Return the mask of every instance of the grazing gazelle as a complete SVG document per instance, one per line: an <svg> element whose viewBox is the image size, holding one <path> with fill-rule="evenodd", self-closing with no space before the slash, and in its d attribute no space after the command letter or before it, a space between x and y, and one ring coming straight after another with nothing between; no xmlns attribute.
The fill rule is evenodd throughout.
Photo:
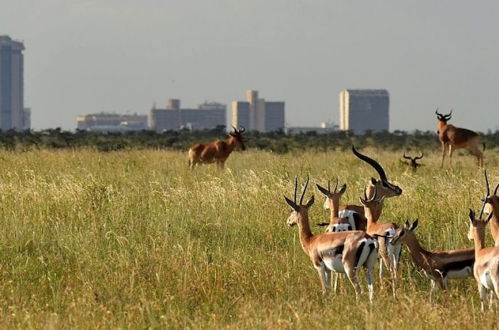
<svg viewBox="0 0 499 330"><path fill-rule="evenodd" d="M489 209L489 212L492 216L490 223L490 228L493 239L495 243L495 246L499 246L499 197L497 194L499 187L499 183L496 187L492 196L490 193L490 188L486 170L485 172L485 179L487 191L486 196L482 201L486 203L486 205Z"/></svg>
<svg viewBox="0 0 499 330"><path fill-rule="evenodd" d="M396 185L388 181L386 174L382 166L378 162L371 158L358 152L353 145L352 147L352 152L360 159L372 166L377 172L379 176L379 180L372 178L369 180L367 188L367 197L369 198L373 196L375 189L379 197L387 198L402 195L402 189ZM352 222L368 223L364 215L364 208L360 205L345 205L340 207L339 217L348 218ZM356 228L358 229L365 230L365 228Z"/></svg>
<svg viewBox="0 0 499 330"><path fill-rule="evenodd" d="M235 148L240 146L242 150L245 150L242 134L246 130L242 126L240 130L233 127L233 132L228 133L230 136L224 140L218 140L204 144L197 144L191 147L188 152L189 166L193 169L198 164L203 164L216 163L222 170L224 167L224 163Z"/></svg>
<svg viewBox="0 0 499 330"><path fill-rule="evenodd" d="M468 237L469 238L474 240L475 261L473 271L476 282L477 281L481 304L481 309L483 312L487 293L489 292L499 300L499 247L485 247L485 228L487 223L490 219L492 214L488 216L487 220L481 220L484 204L480 213L479 219L475 219L475 215L474 211L470 209L469 215L470 221L470 227ZM490 303L492 303L493 296L492 295Z"/></svg>
<svg viewBox="0 0 499 330"><path fill-rule="evenodd" d="M419 242L414 232L418 225L417 218L411 225L407 220L405 226L397 229L389 244L394 245L404 243L408 248L414 262L423 270L425 274L431 281L430 300L432 303L437 284L441 290L448 290L447 279L459 279L472 276L473 272L473 266L475 258L475 252L473 248L442 251L429 251L424 249Z"/></svg>
<svg viewBox="0 0 499 330"><path fill-rule="evenodd" d="M373 238L362 231L333 232L316 235L312 234L310 227L308 213L309 209L314 203L313 195L306 204L303 204L303 200L309 181L308 177L301 195L299 203L297 201L297 193L298 183L295 179L294 199L292 200L284 196L286 202L293 209L286 223L290 226L298 225L300 241L302 247L304 251L310 258L319 275L322 286L323 294L327 293L330 285L331 275L331 271L341 273L345 273L351 282L355 290L357 298L360 291L360 287L357 277L357 272L359 267L365 267L367 271L367 278L369 294L369 299L372 300L373 294L373 280L372 271L377 258L377 241Z"/></svg>
<svg viewBox="0 0 499 330"><path fill-rule="evenodd" d="M447 123L452 117L452 109L449 114L445 115L438 113L438 107L435 111L438 120L437 129L437 133L442 146L442 158L441 167L444 167L444 161L447 150L449 154L449 163L452 168L452 156L455 149L460 148L468 148L477 159L477 163L479 167L483 167L483 153L479 150L480 136L475 132L468 129L456 127Z"/></svg>
<svg viewBox="0 0 499 330"><path fill-rule="evenodd" d="M422 166L424 165L417 162L417 161L423 158L423 154L421 151L419 156L412 157L408 156L407 157L404 151L403 158L410 161L408 162L403 162L411 168L412 172L416 172L417 168Z"/></svg>
<svg viewBox="0 0 499 330"><path fill-rule="evenodd" d="M324 208L330 209L330 219L329 223L322 222L317 225L322 226L327 226L325 232L335 232L357 230L365 230L366 226L366 221L362 222L362 218L359 217L355 219L349 218L343 218L339 217L339 212L340 200L342 196L346 190L347 187L345 183L338 191L338 179L336 179L336 183L333 192L331 189L330 181L328 181L328 187L327 189L317 184L316 185L318 189L326 198L324 204Z"/></svg>

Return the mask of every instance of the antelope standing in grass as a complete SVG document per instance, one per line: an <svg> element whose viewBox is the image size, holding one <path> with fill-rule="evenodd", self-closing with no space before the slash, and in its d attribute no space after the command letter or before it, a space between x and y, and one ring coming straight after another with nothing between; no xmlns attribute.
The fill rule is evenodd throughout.
<svg viewBox="0 0 499 330"><path fill-rule="evenodd" d="M404 151L403 158L405 159L409 161L410 162L404 162L405 164L409 166L413 173L415 173L418 167L420 167L424 165L417 162L417 161L423 158L423 154L421 151L419 156L412 157L408 156L407 157Z"/></svg>
<svg viewBox="0 0 499 330"><path fill-rule="evenodd" d="M437 133L442 146L442 158L441 167L444 167L444 161L447 150L449 154L449 163L452 168L452 156L455 149L460 148L468 148L477 159L477 163L479 167L483 167L483 153L479 150L480 136L475 132L468 129L456 127L447 123L452 117L452 109L449 114L445 115L438 113L438 107L435 111L438 120ZM486 146L483 144L484 150Z"/></svg>
<svg viewBox="0 0 499 330"><path fill-rule="evenodd" d="M481 304L481 310L484 311L484 308L487 292L491 293L489 308L491 307L493 298L499 299L499 247L485 247L485 228L492 215L492 213L488 216L487 220L481 220L485 203L484 203L478 219L475 219L475 215L474 211L470 209L469 215L470 221L470 227L468 235L469 238L474 240L475 261L473 271L476 282L477 281Z"/></svg>
<svg viewBox="0 0 499 330"><path fill-rule="evenodd" d="M331 275L331 271L342 273L346 273L354 288L357 297L361 290L357 277L357 272L359 267L365 267L367 271L367 278L370 302L373 297L373 280L372 271L377 258L377 241L373 238L362 231L353 231L329 233L325 233L317 235L312 234L310 227L308 213L309 209L314 203L313 195L306 204L303 204L303 200L309 181L308 177L301 195L299 203L297 203L297 193L298 183L295 179L294 199L292 200L284 196L286 202L293 209L287 221L288 226L298 225L299 231L300 242L304 252L308 255L317 271L321 281L323 294L327 294L330 285Z"/></svg>
<svg viewBox="0 0 499 330"><path fill-rule="evenodd" d="M394 223L381 223L377 221L381 215L382 205L384 197L378 197L376 189L372 198L368 198L366 190L364 192L364 198L360 197L360 201L364 207L364 212L367 219L367 234L371 236L378 236L379 249L382 262L380 262L380 278L383 274L383 264L389 269L392 275L392 285L393 293L395 296L398 266L401 253L401 244L387 244L387 239L393 236L398 228L398 225Z"/></svg>
<svg viewBox="0 0 499 330"><path fill-rule="evenodd" d="M376 190L379 198L388 198L401 195L402 193L402 189L396 185L388 181L386 174L382 166L378 162L371 158L358 152L353 145L352 147L352 151L356 157L372 166L377 172L379 176L379 179L371 178L368 183L367 188L367 197L371 198ZM361 205L345 205L340 207L339 217L348 218L350 222L353 222L363 224L367 224L367 221L364 215L364 207ZM366 230L366 227L357 227L356 229Z"/></svg>
<svg viewBox="0 0 499 330"><path fill-rule="evenodd" d="M232 152L237 147L241 147L241 149L245 151L245 147L242 134L245 132L244 126L239 130L233 127L233 132L229 132L229 137L224 140L217 140L210 143L202 144L197 144L191 147L188 152L189 164L192 170L197 164L203 164L216 163L220 169L224 169L224 163Z"/></svg>
<svg viewBox="0 0 499 330"><path fill-rule="evenodd" d="M437 284L441 290L448 290L448 279L459 279L473 276L473 266L475 258L475 252L474 248L450 250L444 251L429 251L424 249L419 242L414 232L418 225L417 218L411 225L407 220L404 227L397 229L390 242L390 245L405 244L408 248L413 260L424 272L431 282L430 299L432 303Z"/></svg>
<svg viewBox="0 0 499 330"><path fill-rule="evenodd" d="M486 196L482 201L487 204L485 206L489 208L488 213L491 214L490 228L493 239L495 243L495 246L499 246L499 197L497 194L499 187L499 183L495 188L494 192L491 196L490 192L490 188L486 170L485 172L485 179L487 191Z"/></svg>

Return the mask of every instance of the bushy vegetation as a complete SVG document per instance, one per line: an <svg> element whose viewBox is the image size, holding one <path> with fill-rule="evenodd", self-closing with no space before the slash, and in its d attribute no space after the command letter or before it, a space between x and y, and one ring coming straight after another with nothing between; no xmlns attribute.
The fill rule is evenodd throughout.
<svg viewBox="0 0 499 330"><path fill-rule="evenodd" d="M349 185L343 202L356 203L367 181L375 172L343 147L331 139L326 150L301 151L311 136L292 137L291 152L280 154L255 150L234 153L227 162L226 171L219 171L213 166L203 166L193 171L188 170L185 152L157 150L128 150L108 153L91 150L32 150L24 152L0 151L0 276L0 327L5 328L226 328L456 328L497 328L499 317L498 311L480 312L475 280L451 281L451 292L439 294L436 304L428 301L429 282L404 251L400 273L401 281L397 300L392 297L389 283L376 278L374 304L369 304L366 292L357 302L350 284L343 281L337 294L323 299L317 274L299 245L297 229L285 225L290 210L281 196L292 194L294 176L311 177L314 183L337 177ZM425 247L443 249L473 246L465 236L468 228L467 211L469 207L478 208L484 191L483 173L476 168L473 157L455 155L455 171L439 169L439 151L437 147L422 160L425 165L416 174L406 173L398 151L368 148L362 150L378 159L385 167L389 177L404 189L402 196L386 200L382 219L402 223L407 219L421 219L417 234ZM499 183L499 156L494 149L485 153L491 183ZM312 222L326 221L329 215L323 208L321 196L312 185L308 191L315 194L316 202L311 211ZM74 143L77 134L67 135L68 145ZM156 135L157 141L170 138L166 135ZM252 144L265 138L255 135ZM275 144L289 137L277 136ZM402 135L399 139L413 139Z"/></svg>

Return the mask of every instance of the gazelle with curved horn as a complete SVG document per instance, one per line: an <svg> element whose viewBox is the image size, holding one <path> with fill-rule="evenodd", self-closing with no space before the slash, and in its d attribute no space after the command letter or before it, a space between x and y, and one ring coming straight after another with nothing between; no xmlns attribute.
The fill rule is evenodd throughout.
<svg viewBox="0 0 499 330"><path fill-rule="evenodd" d="M331 278L331 271L341 273L345 273L351 282L355 290L357 297L360 292L360 287L357 277L357 272L359 267L364 267L367 271L367 278L369 293L369 299L372 300L373 296L373 280L372 271L377 258L377 241L373 238L362 231L350 231L330 233L326 233L315 235L311 232L308 213L310 208L314 202L313 195L306 204L303 204L303 200L309 181L308 177L301 195L299 203L297 201L298 179L295 180L294 195L294 199L292 200L284 196L286 202L293 209L286 223L290 226L298 225L300 242L304 252L308 255L319 275L321 281L323 294L327 293L329 289Z"/></svg>
<svg viewBox="0 0 499 330"><path fill-rule="evenodd" d="M380 263L380 278L383 274L383 264L389 269L392 275L393 282L392 283L393 293L395 296L396 289L397 273L401 251L401 244L388 244L387 240L393 236L398 228L398 225L394 223L386 223L378 222L380 216L384 197L378 197L376 188L374 191L374 195L370 198L367 197L367 188L364 192L364 197L359 197L360 201L364 207L364 212L367 219L367 234L371 236L378 236L379 248L380 248L379 253L382 260Z"/></svg>
<svg viewBox="0 0 499 330"><path fill-rule="evenodd" d="M417 218L411 225L407 220L405 226L398 228L390 241L390 245L405 244L408 248L414 263L424 270L425 275L431 280L430 299L432 303L437 284L441 290L448 290L448 279L460 279L472 276L473 272L473 266L475 258L475 252L473 248L441 251L429 251L424 249L420 243L414 232L418 225Z"/></svg>
<svg viewBox="0 0 499 330"><path fill-rule="evenodd" d="M340 200L345 191L346 191L347 185L344 183L338 191L338 179L336 179L336 183L333 191L331 191L331 183L328 179L328 187L327 189L323 187L318 184L316 184L317 189L326 197L324 204L324 209L330 209L330 219L329 223L318 223L319 226L327 226L325 232L335 232L357 230L365 230L366 226L366 221L362 222L356 222L355 219L343 218L339 216L339 212ZM357 218L361 221L363 219Z"/></svg>
<svg viewBox="0 0 499 330"><path fill-rule="evenodd" d="M191 147L188 152L189 164L192 170L197 164L203 164L216 163L220 169L224 169L224 163L235 148L238 147L245 151L245 147L242 134L246 131L242 125L240 131L233 126L233 131L229 133L229 137L223 140L218 140L204 144L197 144Z"/></svg>
<svg viewBox="0 0 499 330"><path fill-rule="evenodd" d="M416 172L417 168L422 166L424 165L417 162L417 161L423 158L423 154L421 151L419 156L411 157L412 156L407 156L405 152L404 151L403 158L405 159L409 161L410 162L403 162L411 168L412 172Z"/></svg>
<svg viewBox="0 0 499 330"><path fill-rule="evenodd" d="M452 156L455 149L460 148L468 148L477 159L477 163L479 167L483 167L483 152L479 150L480 136L475 132L469 129L456 127L447 123L452 117L452 109L449 114L445 115L438 113L438 107L435 111L438 121L437 128L437 132L442 148L442 158L441 167L443 167L445 156L448 149L450 167L452 167ZM483 143L483 147L485 150L485 146Z"/></svg>
<svg viewBox="0 0 499 330"><path fill-rule="evenodd" d="M376 190L377 192L378 198L388 198L401 195L402 193L402 189L389 181L383 167L375 160L358 152L354 146L352 146L352 151L356 157L367 163L373 167L379 175L379 179L371 178L368 183L367 188L367 197L371 198ZM350 222L363 223L368 223L364 215L364 207L361 205L345 205L340 207L339 216L343 218L348 218ZM356 229L366 230L362 226Z"/></svg>
<svg viewBox="0 0 499 330"><path fill-rule="evenodd" d="M490 194L490 188L486 170L485 172L485 181L487 190L486 196L482 201L486 203L486 207L488 208L488 213L491 214L490 227L491 233L496 246L499 246L499 196L497 195L499 187L499 184L496 186L493 194Z"/></svg>
<svg viewBox="0 0 499 330"><path fill-rule="evenodd" d="M489 292L499 299L499 247L485 247L485 228L492 215L492 212L485 221L481 219L485 203L483 203L479 218L476 220L474 211L471 208L469 213L470 227L468 235L469 238L474 240L475 261L473 271L476 282L477 281L481 304L481 310L484 311L484 307L487 294Z"/></svg>

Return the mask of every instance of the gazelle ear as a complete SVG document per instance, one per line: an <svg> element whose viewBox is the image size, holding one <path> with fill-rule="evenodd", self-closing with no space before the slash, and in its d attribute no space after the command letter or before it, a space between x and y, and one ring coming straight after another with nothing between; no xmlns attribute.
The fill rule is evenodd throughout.
<svg viewBox="0 0 499 330"><path fill-rule="evenodd" d="M475 213L470 207L469 212L469 218L472 223L475 219Z"/></svg>
<svg viewBox="0 0 499 330"><path fill-rule="evenodd" d="M372 185L376 185L377 181L375 178L371 177L370 182Z"/></svg>
<svg viewBox="0 0 499 330"><path fill-rule="evenodd" d="M317 189L323 194L324 194L324 195L329 197L330 193L327 189L323 187L318 184L316 184Z"/></svg>
<svg viewBox="0 0 499 330"><path fill-rule="evenodd" d="M340 188L339 193L342 194L346 191L347 185L346 184L342 184L344 185Z"/></svg>
<svg viewBox="0 0 499 330"><path fill-rule="evenodd" d="M418 224L418 219L416 219L410 227L409 230L412 231L413 231L417 228Z"/></svg>
<svg viewBox="0 0 499 330"><path fill-rule="evenodd" d="M410 224L408 220L406 220L405 224L405 228L409 229L410 228Z"/></svg>
<svg viewBox="0 0 499 330"><path fill-rule="evenodd" d="M293 210L298 211L298 207L295 202L294 202L285 196L284 197L284 198L287 203Z"/></svg>
<svg viewBox="0 0 499 330"><path fill-rule="evenodd" d="M305 206L307 207L305 208L309 208L314 204L315 198L314 200L314 195L312 195L308 202L307 202Z"/></svg>

